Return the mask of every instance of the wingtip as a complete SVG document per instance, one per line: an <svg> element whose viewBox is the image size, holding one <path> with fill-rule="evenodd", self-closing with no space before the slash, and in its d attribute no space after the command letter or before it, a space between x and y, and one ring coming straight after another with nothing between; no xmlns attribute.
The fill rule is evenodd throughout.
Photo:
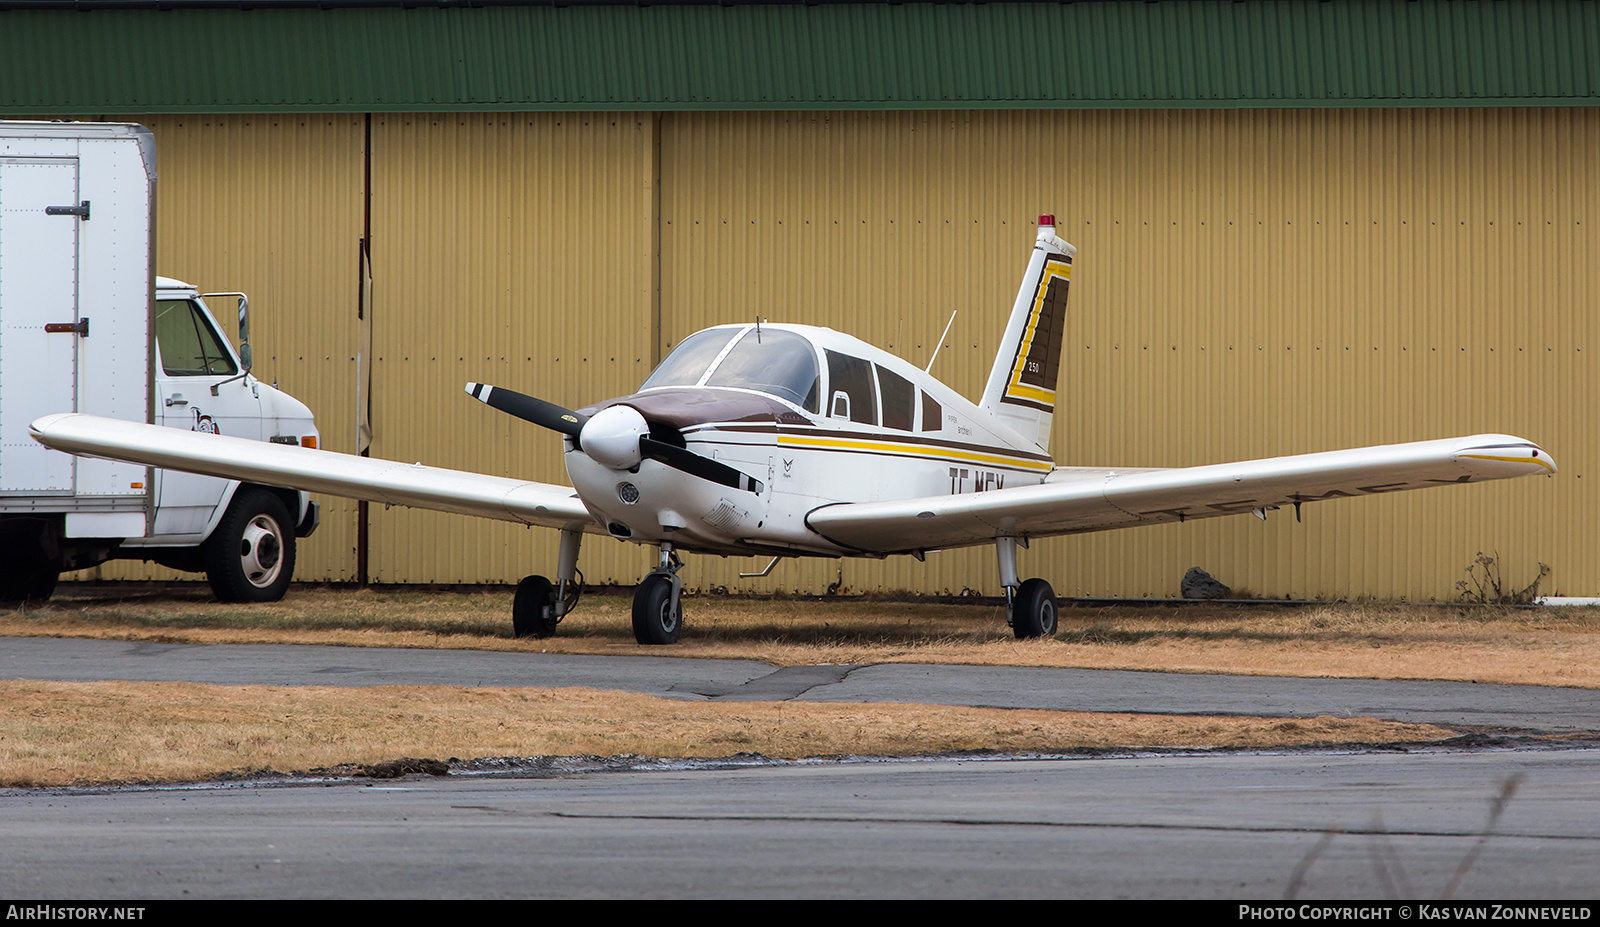
<svg viewBox="0 0 1600 927"><path fill-rule="evenodd" d="M1512 436L1484 435L1472 440L1457 450L1455 456L1464 463L1468 462L1477 469L1490 471L1496 477L1538 474L1553 475L1560 471L1557 464L1549 453L1533 442Z"/></svg>
<svg viewBox="0 0 1600 927"><path fill-rule="evenodd" d="M76 413L56 413L40 417L29 424L30 434L36 438L47 433L54 424Z"/></svg>

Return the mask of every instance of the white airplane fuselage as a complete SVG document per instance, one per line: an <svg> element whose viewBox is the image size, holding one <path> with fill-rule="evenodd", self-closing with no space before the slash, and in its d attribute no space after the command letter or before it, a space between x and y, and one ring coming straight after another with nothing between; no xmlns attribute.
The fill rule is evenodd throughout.
<svg viewBox="0 0 1600 927"><path fill-rule="evenodd" d="M1041 483L1054 466L1048 453L938 381L902 359L835 330L810 326L761 324L762 338L788 332L805 340L817 361L820 399L806 403L746 387L704 385L716 370L715 362L693 385L648 387L638 393L592 406L584 412L625 404L653 422L669 419L689 450L728 465L761 482L759 493L719 485L646 458L626 471L607 467L568 442L565 460L572 483L586 507L613 536L643 544L669 542L680 549L704 553L841 556L862 553L807 528L806 515L823 506L976 492ZM871 365L872 409L861 392L834 403L842 375L829 377L832 365ZM755 325L733 325L707 331L734 333L733 341L756 338Z"/></svg>

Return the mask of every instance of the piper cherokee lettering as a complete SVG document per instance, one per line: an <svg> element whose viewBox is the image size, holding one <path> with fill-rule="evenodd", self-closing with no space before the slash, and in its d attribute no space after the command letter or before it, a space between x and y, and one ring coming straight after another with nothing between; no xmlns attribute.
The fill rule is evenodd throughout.
<svg viewBox="0 0 1600 927"><path fill-rule="evenodd" d="M574 410L500 387L470 382L465 391L489 406L561 434L570 487L198 434L76 414L50 415L32 423L34 437L58 450L364 499L545 526L562 532L554 579L529 575L518 584L511 617L517 635L549 636L579 602L579 546L586 532L657 548L656 565L637 585L631 618L640 644L675 643L682 628L680 554L757 555L779 558L916 556L937 549L993 544L1010 625L1019 639L1055 633L1056 598L1045 579L1019 579L1016 553L1033 538L1269 510L1329 499L1557 472L1547 452L1521 437L1484 435L1184 468L1146 469L1058 466L1048 453L1074 248L1056 235L1053 216L1041 216L1033 249L982 395L975 404L901 358L831 329L770 323L725 325L698 332L680 342L635 393ZM774 486L774 459L783 461Z"/></svg>

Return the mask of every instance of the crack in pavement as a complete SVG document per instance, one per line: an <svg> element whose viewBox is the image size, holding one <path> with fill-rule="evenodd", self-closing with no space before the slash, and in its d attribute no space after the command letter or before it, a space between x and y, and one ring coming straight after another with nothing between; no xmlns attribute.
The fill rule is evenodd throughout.
<svg viewBox="0 0 1600 927"><path fill-rule="evenodd" d="M451 806L471 810L479 810L510 816L527 816L596 821L651 821L707 823L733 821L767 823L857 823L891 825L916 825L1107 829L1153 831L1281 834L1337 834L1343 836L1432 837L1452 839L1485 837L1485 831L1470 828L1388 829L1381 826L1331 829L1325 826L1286 824L1177 822L1038 820L994 818L915 817L885 815L747 814L665 814L578 812L543 809L527 810L494 808L485 806ZM1550 840L1594 844L1600 837L1588 834L1541 833L1529 831L1495 831L1486 835L1498 839Z"/></svg>
<svg viewBox="0 0 1600 927"><path fill-rule="evenodd" d="M736 686L699 685L692 687L673 686L669 691L693 692L714 701L761 702L792 700L808 693L813 689L842 683L852 672L871 664L855 665L820 664L784 667Z"/></svg>

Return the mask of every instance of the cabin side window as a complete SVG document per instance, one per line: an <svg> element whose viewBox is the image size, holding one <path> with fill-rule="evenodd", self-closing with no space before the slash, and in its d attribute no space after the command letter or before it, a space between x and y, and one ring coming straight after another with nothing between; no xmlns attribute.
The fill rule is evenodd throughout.
<svg viewBox="0 0 1600 927"><path fill-rule="evenodd" d="M880 366L876 368L878 376L878 384L882 402L882 423L885 427L906 431L913 430L913 416L916 391L908 380Z"/></svg>
<svg viewBox="0 0 1600 927"><path fill-rule="evenodd" d="M829 399L826 414L832 418L872 425L877 423L877 400L872 364L865 360L825 350L829 373Z"/></svg>
<svg viewBox="0 0 1600 927"><path fill-rule="evenodd" d="M942 409L939 403L925 392L921 392L921 431L925 432L938 431L942 430L943 425L942 418Z"/></svg>

